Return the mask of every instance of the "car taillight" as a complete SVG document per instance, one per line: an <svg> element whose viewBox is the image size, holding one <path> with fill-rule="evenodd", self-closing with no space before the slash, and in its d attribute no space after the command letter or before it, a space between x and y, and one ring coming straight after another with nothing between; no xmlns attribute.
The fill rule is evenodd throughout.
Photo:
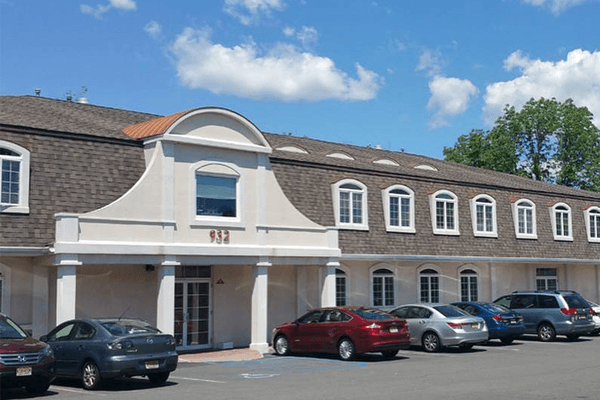
<svg viewBox="0 0 600 400"><path fill-rule="evenodd" d="M560 309L561 313L562 313L566 315L576 315L578 314L577 309L573 308L562 308Z"/></svg>
<svg viewBox="0 0 600 400"><path fill-rule="evenodd" d="M133 348L134 347L132 342L128 340L124 341L116 341L109 344L108 345L109 349L113 350L117 350L126 349L128 350Z"/></svg>
<svg viewBox="0 0 600 400"><path fill-rule="evenodd" d="M589 310L590 315L597 315L597 314L594 309L590 307Z"/></svg>
<svg viewBox="0 0 600 400"><path fill-rule="evenodd" d="M461 329L463 325L462 323L454 323L448 322L447 325L453 329Z"/></svg>
<svg viewBox="0 0 600 400"><path fill-rule="evenodd" d="M504 323L508 322L507 321L506 319L499 315L494 315L496 316L492 316L491 319L497 322Z"/></svg>
<svg viewBox="0 0 600 400"><path fill-rule="evenodd" d="M381 326L375 323L372 324L364 327L367 329L380 329L381 327Z"/></svg>

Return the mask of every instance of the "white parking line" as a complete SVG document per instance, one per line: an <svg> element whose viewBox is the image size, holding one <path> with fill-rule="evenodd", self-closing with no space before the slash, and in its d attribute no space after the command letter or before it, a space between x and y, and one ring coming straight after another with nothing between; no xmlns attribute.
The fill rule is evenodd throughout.
<svg viewBox="0 0 600 400"><path fill-rule="evenodd" d="M107 396L106 394L78 389L73 389L61 387L58 387L53 385L52 387L51 385L51 390L61 391L74 393L81 394L91 395L100 396Z"/></svg>
<svg viewBox="0 0 600 400"><path fill-rule="evenodd" d="M192 381L196 381L212 383L225 383L227 382L212 380L195 378L181 377L175 376L171 376L170 379L188 380Z"/></svg>

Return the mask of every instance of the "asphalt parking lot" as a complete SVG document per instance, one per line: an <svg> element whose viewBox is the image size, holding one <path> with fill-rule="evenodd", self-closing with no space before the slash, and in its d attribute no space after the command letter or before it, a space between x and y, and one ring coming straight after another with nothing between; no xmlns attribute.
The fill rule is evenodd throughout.
<svg viewBox="0 0 600 400"><path fill-rule="evenodd" d="M401 351L394 360L386 360L378 354L367 354L352 362L343 362L333 356L315 355L295 355L287 357L268 355L263 358L249 361L227 362L181 363L165 385L153 386L145 379L137 378L114 381L97 391L89 392L83 390L77 381L57 381L43 398L48 399L95 399L99 398L124 399L363 399L371 398L404 399L600 399L600 385L598 381L600 337L584 337L574 343L560 337L554 343L543 343L531 336L516 341L511 345L505 346L496 341L464 352L454 349L446 349L439 353L429 354L417 348ZM3 399L33 398L21 390L3 391Z"/></svg>

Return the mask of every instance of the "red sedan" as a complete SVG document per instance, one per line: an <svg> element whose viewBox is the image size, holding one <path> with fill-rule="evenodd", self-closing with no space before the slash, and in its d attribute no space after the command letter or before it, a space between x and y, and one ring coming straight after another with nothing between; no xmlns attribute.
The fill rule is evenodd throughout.
<svg viewBox="0 0 600 400"><path fill-rule="evenodd" d="M400 349L407 349L410 345L410 337L406 321L377 309L362 307L332 307L311 310L293 322L282 324L273 330L273 346L277 355L286 355L292 352L314 352L337 353L342 360L351 360L358 354L368 352L381 352L385 358L394 358Z"/></svg>

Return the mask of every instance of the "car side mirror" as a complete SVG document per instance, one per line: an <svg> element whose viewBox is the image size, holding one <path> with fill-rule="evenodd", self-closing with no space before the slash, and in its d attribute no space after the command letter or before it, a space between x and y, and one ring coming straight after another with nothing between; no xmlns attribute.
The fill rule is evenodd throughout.
<svg viewBox="0 0 600 400"><path fill-rule="evenodd" d="M297 326L301 324L300 323L299 319L295 319L297 320L294 320L294 324Z"/></svg>
<svg viewBox="0 0 600 400"><path fill-rule="evenodd" d="M48 339L47 335L44 335L40 337L40 341L45 342L49 341L48 340Z"/></svg>

